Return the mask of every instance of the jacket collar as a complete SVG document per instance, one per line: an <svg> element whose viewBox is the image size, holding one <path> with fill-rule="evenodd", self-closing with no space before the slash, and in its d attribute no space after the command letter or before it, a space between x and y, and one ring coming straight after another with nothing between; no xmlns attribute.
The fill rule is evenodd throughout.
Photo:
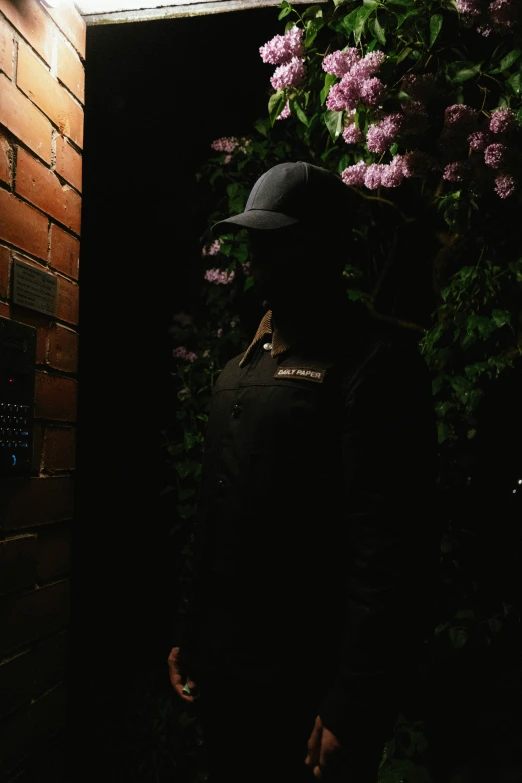
<svg viewBox="0 0 522 783"><path fill-rule="evenodd" d="M290 347L272 326L272 312L270 309L263 317L252 341L243 355L239 363L240 368L244 365L250 357L258 343L265 337L269 337L272 344L271 354L273 358L290 349Z"/></svg>

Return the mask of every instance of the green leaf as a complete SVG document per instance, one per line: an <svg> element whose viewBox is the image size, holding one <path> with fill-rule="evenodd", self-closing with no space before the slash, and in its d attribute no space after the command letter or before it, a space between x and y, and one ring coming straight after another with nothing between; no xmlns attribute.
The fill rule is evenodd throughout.
<svg viewBox="0 0 522 783"><path fill-rule="evenodd" d="M280 7L282 6L282 9L280 13L279 12L278 20L281 20L291 13L293 9L292 9L291 5L287 2L283 2Z"/></svg>
<svg viewBox="0 0 522 783"><path fill-rule="evenodd" d="M451 434L451 430L448 424L442 421L437 421L438 437L438 443L441 444L447 440Z"/></svg>
<svg viewBox="0 0 522 783"><path fill-rule="evenodd" d="M482 338L487 339L497 327L493 319L475 314L468 317L467 322L467 337L472 338L476 336L476 332Z"/></svg>
<svg viewBox="0 0 522 783"><path fill-rule="evenodd" d="M188 452L194 445L196 443L194 434L188 431L185 431L184 436L184 442L185 448Z"/></svg>
<svg viewBox="0 0 522 783"><path fill-rule="evenodd" d="M348 14L344 17L341 23L342 28L346 35L350 36L353 31L357 21L358 12L362 9L358 8Z"/></svg>
<svg viewBox="0 0 522 783"><path fill-rule="evenodd" d="M300 105L296 102L297 103L294 103L292 107L295 112L295 113L298 118L304 125L308 127L309 125L309 121L305 113Z"/></svg>
<svg viewBox="0 0 522 783"><path fill-rule="evenodd" d="M270 121L272 126L273 126L277 118L283 109L286 103L286 95L285 90L282 89L275 92L270 98L268 104L268 109Z"/></svg>
<svg viewBox="0 0 522 783"><path fill-rule="evenodd" d="M413 51L412 47L407 46L402 51L397 57L396 61L398 65L399 64L410 55L410 53Z"/></svg>
<svg viewBox="0 0 522 783"><path fill-rule="evenodd" d="M320 93L320 100L322 106L325 102L331 87L335 82L337 77L332 74L326 74L325 79L324 86Z"/></svg>
<svg viewBox="0 0 522 783"><path fill-rule="evenodd" d="M450 81L455 84L459 84L469 80L481 72L482 63L473 63L469 61L460 60L462 61L456 61L449 64L447 70L448 76Z"/></svg>
<svg viewBox="0 0 522 783"><path fill-rule="evenodd" d="M499 329L505 325L511 324L511 313L508 311L496 309L492 313L492 320Z"/></svg>
<svg viewBox="0 0 522 783"><path fill-rule="evenodd" d="M305 24L305 46L309 47L315 39L318 33L326 23L326 20L320 17L315 17L317 18L309 19Z"/></svg>
<svg viewBox="0 0 522 783"><path fill-rule="evenodd" d="M343 128L343 112L330 111L326 111L323 116L324 116L324 121L330 133L332 140L336 141L339 136L342 132Z"/></svg>
<svg viewBox="0 0 522 783"><path fill-rule="evenodd" d="M195 507L192 503L187 505L176 505L176 510L179 516L183 519L187 519L193 516L195 511Z"/></svg>
<svg viewBox="0 0 522 783"><path fill-rule="evenodd" d="M366 299L367 298L367 294L361 290L355 289L347 289L347 295L350 301L355 302Z"/></svg>
<svg viewBox="0 0 522 783"><path fill-rule="evenodd" d="M502 73L504 71L509 69L519 58L522 53L522 49L514 49L503 58L500 63L498 67L489 71L492 74Z"/></svg>
<svg viewBox="0 0 522 783"><path fill-rule="evenodd" d="M356 21L353 29L354 39L356 44L359 44L363 33L366 22L368 18L371 14L374 9L371 7L364 5L358 10Z"/></svg>
<svg viewBox="0 0 522 783"><path fill-rule="evenodd" d="M463 394L467 392L471 389L471 383L469 379L463 376L455 376L451 378L451 385L454 390L459 394Z"/></svg>
<svg viewBox="0 0 522 783"><path fill-rule="evenodd" d="M522 72L518 72L511 75L507 82L510 86L515 94L518 96L520 96L522 92Z"/></svg>
<svg viewBox="0 0 522 783"><path fill-rule="evenodd" d="M468 634L465 628L461 626L454 626L449 629L449 637L452 644L455 649L458 649L464 646L468 640Z"/></svg>
<svg viewBox="0 0 522 783"><path fill-rule="evenodd" d="M249 290L249 289L253 287L254 283L253 277L250 275L246 277L243 290L245 292Z"/></svg>
<svg viewBox="0 0 522 783"><path fill-rule="evenodd" d="M398 31L408 19L415 16L417 16L422 12L418 9L411 9L402 14L397 14L397 20L398 22L397 27Z"/></svg>
<svg viewBox="0 0 522 783"><path fill-rule="evenodd" d="M268 136L268 131L270 124L268 120L262 119L258 119L254 124L255 129L262 135L266 137Z"/></svg>
<svg viewBox="0 0 522 783"><path fill-rule="evenodd" d="M375 37L382 45L386 45L386 39L385 32L383 28L380 24L377 15L369 24L370 29L372 33L373 33Z"/></svg>
<svg viewBox="0 0 522 783"><path fill-rule="evenodd" d="M433 14L430 19L430 41L429 45L431 49L438 38L443 25L443 18L442 14Z"/></svg>

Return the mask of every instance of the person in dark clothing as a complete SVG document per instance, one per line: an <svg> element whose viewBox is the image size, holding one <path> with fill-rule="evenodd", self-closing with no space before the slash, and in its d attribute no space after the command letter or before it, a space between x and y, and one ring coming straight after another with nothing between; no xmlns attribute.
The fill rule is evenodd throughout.
<svg viewBox="0 0 522 783"><path fill-rule="evenodd" d="M347 262L343 234L350 226L349 189L330 171L301 161L280 164L268 170L253 186L244 212L217 224L215 233L246 227L255 287L267 310L247 351L226 363L212 391L195 530L194 578L183 623L177 616L169 665L171 684L183 700L196 705L204 733L211 782L311 781L314 776L331 782L376 783L380 761L404 695L412 690L412 676L430 620L440 546L435 499L437 439L429 371L411 334L378 321L348 300L341 272Z"/></svg>

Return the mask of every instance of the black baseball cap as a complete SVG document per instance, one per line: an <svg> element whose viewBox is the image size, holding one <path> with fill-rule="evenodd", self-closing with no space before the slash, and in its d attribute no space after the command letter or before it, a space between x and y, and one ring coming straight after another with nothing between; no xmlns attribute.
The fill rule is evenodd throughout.
<svg viewBox="0 0 522 783"><path fill-rule="evenodd" d="M338 175L327 169L303 161L279 163L266 171L255 183L249 195L244 212L220 221L213 225L211 231L215 235L242 228L273 230L300 223L311 225L310 221L323 222L325 218L331 220L340 218L343 212L347 218L348 198L349 190Z"/></svg>

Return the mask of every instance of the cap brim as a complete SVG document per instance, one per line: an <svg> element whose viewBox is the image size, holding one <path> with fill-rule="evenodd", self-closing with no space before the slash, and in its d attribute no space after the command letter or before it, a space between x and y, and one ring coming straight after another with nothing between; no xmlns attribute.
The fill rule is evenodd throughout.
<svg viewBox="0 0 522 783"><path fill-rule="evenodd" d="M278 212L252 209L218 222L212 226L211 233L215 235L236 229L247 228L265 230L276 229L299 223L298 219Z"/></svg>

